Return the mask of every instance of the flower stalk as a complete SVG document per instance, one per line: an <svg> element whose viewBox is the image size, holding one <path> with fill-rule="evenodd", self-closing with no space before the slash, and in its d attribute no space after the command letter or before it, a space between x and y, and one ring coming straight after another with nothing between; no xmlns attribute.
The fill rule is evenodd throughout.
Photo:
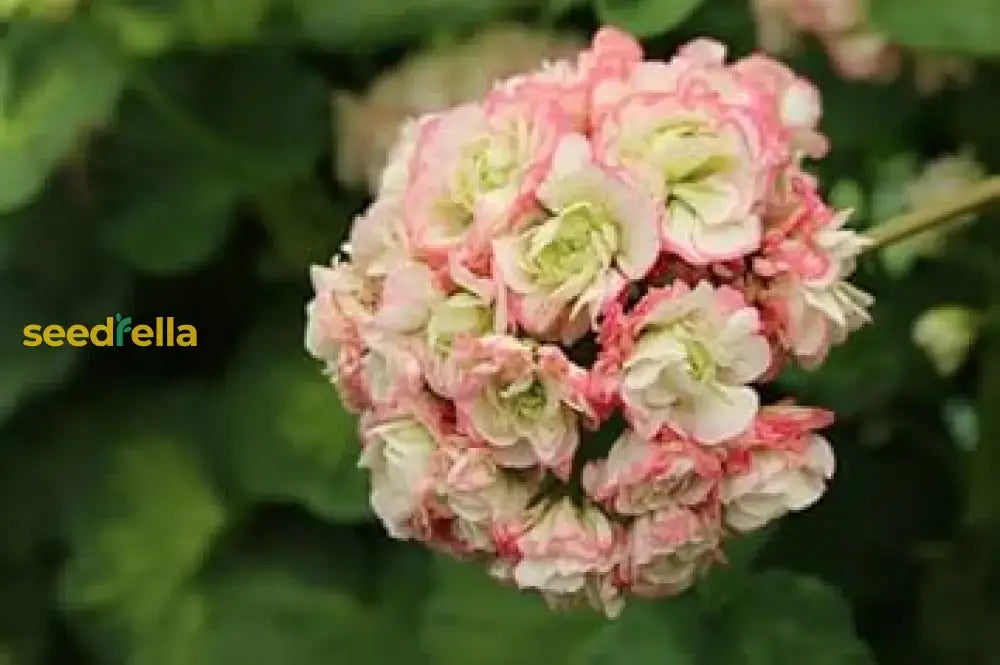
<svg viewBox="0 0 1000 665"><path fill-rule="evenodd" d="M877 225L865 235L872 241L867 250L881 249L918 234L937 228L943 229L958 216L975 210L1000 199L1000 174L988 178L946 199L918 210L891 218Z"/></svg>

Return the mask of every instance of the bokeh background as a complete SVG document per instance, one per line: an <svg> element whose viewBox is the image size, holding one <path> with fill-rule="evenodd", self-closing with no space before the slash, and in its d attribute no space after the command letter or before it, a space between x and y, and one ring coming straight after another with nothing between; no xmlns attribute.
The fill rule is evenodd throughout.
<svg viewBox="0 0 1000 665"><path fill-rule="evenodd" d="M995 212L954 220L952 234L923 236L862 260L859 282L878 297L874 324L856 335L819 371L783 375L779 388L839 414L830 436L840 463L829 493L817 506L729 549L730 562L678 599L632 604L616 622L588 613L554 614L536 597L497 587L476 567L446 562L412 544L391 542L369 512L354 423L301 345L310 264L327 262L363 205L396 128L407 116L478 96L497 78L573 52L604 22L625 26L642 37L652 57L666 57L685 40L706 34L726 42L736 57L766 46L821 86L832 153L814 168L833 202L854 209L858 228L945 197L1000 167L1000 2L987 0L12 0L0 0L0 544L0 665L313 665L382 663L567 665L1000 664L1000 219ZM198 326L196 349L22 347L22 327L28 323L95 324L118 311L140 323L161 315Z"/></svg>

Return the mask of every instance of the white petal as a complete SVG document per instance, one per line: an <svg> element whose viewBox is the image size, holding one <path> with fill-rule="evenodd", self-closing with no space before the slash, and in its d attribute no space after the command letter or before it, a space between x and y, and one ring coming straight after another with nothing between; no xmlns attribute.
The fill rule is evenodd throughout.
<svg viewBox="0 0 1000 665"><path fill-rule="evenodd" d="M561 139L553 156L549 174L546 180L565 177L567 175L578 171L589 166L593 163L590 142L585 136L576 133L567 135Z"/></svg>
<svg viewBox="0 0 1000 665"><path fill-rule="evenodd" d="M807 450L807 456L810 466L824 477L828 479L834 475L836 463L833 451L828 441L823 436L815 435Z"/></svg>
<svg viewBox="0 0 1000 665"><path fill-rule="evenodd" d="M620 225L621 240L622 245L616 262L630 280L638 280L645 276L655 261L660 249L660 211L655 201L645 193L638 189L609 179L609 192L613 208L612 213Z"/></svg>
<svg viewBox="0 0 1000 665"><path fill-rule="evenodd" d="M696 401L693 408L692 436L702 443L715 444L734 437L741 433L751 424L759 405L759 399L756 392L748 387L736 387L717 385L695 397Z"/></svg>
<svg viewBox="0 0 1000 665"><path fill-rule="evenodd" d="M760 528L766 524L768 520L742 510L739 504L733 504L725 508L724 513L724 517L728 526L737 531L746 532L755 530Z"/></svg>
<svg viewBox="0 0 1000 665"><path fill-rule="evenodd" d="M758 335L745 337L734 351L736 355L733 362L727 367L726 377L729 382L740 384L747 383L760 377L770 365L771 353L770 347L765 338Z"/></svg>
<svg viewBox="0 0 1000 665"><path fill-rule="evenodd" d="M381 304L375 320L376 324L390 330L403 333L416 331L426 323L433 305L444 296L434 285L432 273L426 265L414 263L408 263L389 274L384 285Z"/></svg>
<svg viewBox="0 0 1000 665"><path fill-rule="evenodd" d="M693 209L695 214L703 224L715 226L729 222L739 213L740 194L734 185L718 178L701 180L695 183L684 184L675 188L673 194L685 205Z"/></svg>
<svg viewBox="0 0 1000 665"><path fill-rule="evenodd" d="M753 216L747 216L729 223L714 225L699 224L694 228L692 239L696 251L707 261L731 259L748 254L759 247L761 235L761 225L759 219Z"/></svg>
<svg viewBox="0 0 1000 665"><path fill-rule="evenodd" d="M820 477L799 470L798 472L789 472L788 476L782 486L785 493L785 500L787 507L791 510L802 510L812 505L821 497L825 490L825 485Z"/></svg>

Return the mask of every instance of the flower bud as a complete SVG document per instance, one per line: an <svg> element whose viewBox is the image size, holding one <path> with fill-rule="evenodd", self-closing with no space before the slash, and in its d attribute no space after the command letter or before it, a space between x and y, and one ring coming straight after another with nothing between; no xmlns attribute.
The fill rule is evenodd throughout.
<svg viewBox="0 0 1000 665"><path fill-rule="evenodd" d="M939 374L943 376L950 376L963 364L978 334L979 316L973 309L959 305L945 305L932 308L926 311L915 321L912 331L912 339L929 357Z"/></svg>

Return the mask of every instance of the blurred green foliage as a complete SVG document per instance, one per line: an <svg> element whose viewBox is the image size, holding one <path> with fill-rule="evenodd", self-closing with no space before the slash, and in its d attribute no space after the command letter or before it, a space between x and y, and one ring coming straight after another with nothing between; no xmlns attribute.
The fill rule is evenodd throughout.
<svg viewBox="0 0 1000 665"><path fill-rule="evenodd" d="M942 254L891 265L866 257L859 280L879 297L875 325L859 333L818 372L783 376L781 392L836 409L837 476L822 503L761 536L732 544L730 563L678 600L634 604L614 623L590 614L554 615L536 598L496 586L480 571L387 539L368 511L366 479L358 469L355 424L301 347L308 263L326 262L366 197L332 182L329 89L356 89L414 49L504 19L588 32L608 21L645 36L651 55L663 57L691 36L712 35L745 55L756 43L746 0L369 0L3 0L0 45L0 445L0 664L254 665L279 663L600 664L738 665L993 664L1000 662L1000 331L1000 220L995 213L956 234ZM825 185L867 225L899 209L900 172L944 152L970 148L991 173L1000 170L1000 4L990 0L871 0L874 21L896 42L977 58L975 80L967 87L920 98L904 79L883 86L838 80L819 47L809 44L791 62L822 88L833 153L818 169ZM198 326L197 349L23 348L20 329L28 323L94 323L119 311L141 320L167 315ZM925 308L947 300L989 313L981 343L955 377L943 380L910 341L911 322Z"/></svg>

